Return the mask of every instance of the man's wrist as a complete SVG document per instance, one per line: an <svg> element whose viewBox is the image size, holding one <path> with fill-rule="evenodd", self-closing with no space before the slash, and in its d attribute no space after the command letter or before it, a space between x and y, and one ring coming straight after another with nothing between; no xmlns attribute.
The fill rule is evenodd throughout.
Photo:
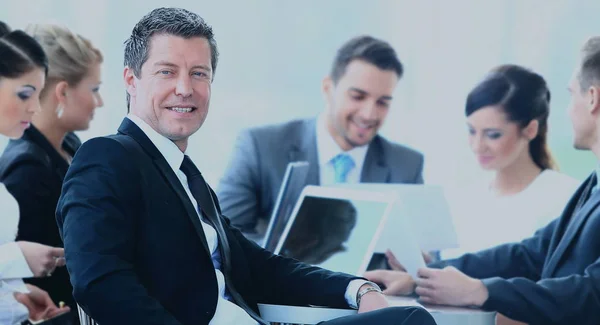
<svg viewBox="0 0 600 325"><path fill-rule="evenodd" d="M473 306L480 307L488 300L489 296L489 292L487 288L484 283L480 280L476 279L474 279L474 290L472 291L471 298L469 304Z"/></svg>
<svg viewBox="0 0 600 325"><path fill-rule="evenodd" d="M372 282L365 282L359 289L356 297L357 307L360 308L360 303L363 297L368 294L377 293L382 294L380 287L376 284Z"/></svg>

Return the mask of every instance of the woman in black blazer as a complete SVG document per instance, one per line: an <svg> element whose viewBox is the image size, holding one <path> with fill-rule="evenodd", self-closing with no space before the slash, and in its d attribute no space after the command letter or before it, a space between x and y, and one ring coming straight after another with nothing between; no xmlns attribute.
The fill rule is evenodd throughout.
<svg viewBox="0 0 600 325"><path fill-rule="evenodd" d="M63 247L55 217L56 205L61 192L62 184L72 158L81 143L73 131L84 130L88 128L95 109L103 104L99 94L101 54L89 41L64 28L52 25L37 25L28 27L27 32L41 44L49 59L48 77L40 96L41 110L34 115L31 125L20 139L11 140L0 158L0 180L18 201L20 212L17 240L30 241L57 247ZM31 279L26 281L48 292L55 303L62 301L75 310L76 306L72 294L72 289L66 268L60 268L48 277Z"/></svg>

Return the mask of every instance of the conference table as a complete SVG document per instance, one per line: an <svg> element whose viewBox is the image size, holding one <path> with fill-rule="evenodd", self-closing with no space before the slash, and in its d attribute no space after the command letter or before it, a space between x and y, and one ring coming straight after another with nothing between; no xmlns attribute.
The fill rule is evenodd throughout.
<svg viewBox="0 0 600 325"><path fill-rule="evenodd" d="M416 306L424 308L430 312L438 325L496 325L496 313L470 308L465 308L423 305L417 302L416 298L406 297L398 297L386 296L391 306ZM301 307L259 304L260 313L262 318L270 322L286 324L317 324L318 322L344 316L355 314L357 310L324 308L318 307Z"/></svg>
<svg viewBox="0 0 600 325"><path fill-rule="evenodd" d="M424 308L430 312L438 325L494 325L496 321L496 312L490 312L472 308L465 308L442 306L421 305L415 298L407 297L395 297L387 296L388 300L391 306L419 306Z"/></svg>

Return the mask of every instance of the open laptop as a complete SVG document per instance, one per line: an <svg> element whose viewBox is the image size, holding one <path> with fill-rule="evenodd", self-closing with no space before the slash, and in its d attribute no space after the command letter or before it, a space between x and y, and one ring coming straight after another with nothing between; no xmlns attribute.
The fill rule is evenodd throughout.
<svg viewBox="0 0 600 325"><path fill-rule="evenodd" d="M381 235L374 251L374 257L380 260L371 264L377 267L368 266L370 268L381 268L388 263L383 253L390 249L411 275L415 276L418 269L425 266L422 253L458 247L458 240L452 216L442 187L434 185L410 184L360 183L356 184L340 184L332 185L333 188L346 188L371 191L394 193L402 204L396 204L393 208L384 231Z"/></svg>
<svg viewBox="0 0 600 325"><path fill-rule="evenodd" d="M339 272L361 275L365 272L370 261L378 239L382 232L397 197L394 193L383 193L364 191L352 189L312 186L306 186L296 204L275 251L276 254L293 258L306 263Z"/></svg>
<svg viewBox="0 0 600 325"><path fill-rule="evenodd" d="M382 235L376 251L384 250L383 246L387 245L396 240L400 232L404 232L403 226L409 227L416 238L420 248L424 251L432 251L459 247L457 236L451 212L443 188L437 185L409 184L364 183L356 184L339 184L334 187L358 189L367 191L388 192L393 192L397 194L399 199L404 204L396 206L386 228L386 233ZM405 216L408 220L402 221L398 216ZM407 225L402 224L407 221Z"/></svg>
<svg viewBox="0 0 600 325"><path fill-rule="evenodd" d="M291 215L293 208L305 185L309 169L309 163L305 161L299 161L297 162L290 162L287 166L279 191L275 206L272 212L268 227L262 245L268 251L274 252L278 242Z"/></svg>

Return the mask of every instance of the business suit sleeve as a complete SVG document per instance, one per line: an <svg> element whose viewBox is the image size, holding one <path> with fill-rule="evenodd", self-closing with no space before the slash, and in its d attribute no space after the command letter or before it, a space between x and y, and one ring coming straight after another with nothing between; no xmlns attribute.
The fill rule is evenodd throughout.
<svg viewBox="0 0 600 325"><path fill-rule="evenodd" d="M117 141L107 138L96 138L84 143L74 158L64 182L63 191L57 207L57 220L64 243L67 266L74 289L74 297L87 313L101 324L158 324L180 325L178 321L140 284L133 266L136 246L135 218L139 208L136 204L140 199L141 176L132 159L125 159L132 156Z"/></svg>
<svg viewBox="0 0 600 325"><path fill-rule="evenodd" d="M471 277L481 279L493 277L501 277L506 278L519 277L523 277L534 281L540 279L544 261L547 255L550 242L553 233L558 224L559 220L557 219L535 233L533 237L524 240L518 243L505 244L475 253L466 254L456 259L448 260L430 264L429 267L436 268L442 268L448 266L454 266L462 272Z"/></svg>
<svg viewBox="0 0 600 325"><path fill-rule="evenodd" d="M217 189L217 195L223 212L231 221L232 225L245 231L255 228L259 217L260 183L260 160L255 139L249 129L241 132L238 136L231 159L228 165Z"/></svg>
<svg viewBox="0 0 600 325"><path fill-rule="evenodd" d="M586 269L583 275L575 274L567 277L544 279L538 282L522 277L507 279L495 277L482 280L489 292L489 298L483 306L484 309L497 311L513 319L532 324L570 324L589 325L600 324L600 264L600 258Z"/></svg>
<svg viewBox="0 0 600 325"><path fill-rule="evenodd" d="M56 181L56 177L48 167L41 161L32 157L22 157L6 174L3 182L8 190L14 197L17 201L19 205L19 226L17 239L37 242L49 245L48 234L50 230L46 228L49 224L55 227L54 216L60 192L61 184Z"/></svg>

